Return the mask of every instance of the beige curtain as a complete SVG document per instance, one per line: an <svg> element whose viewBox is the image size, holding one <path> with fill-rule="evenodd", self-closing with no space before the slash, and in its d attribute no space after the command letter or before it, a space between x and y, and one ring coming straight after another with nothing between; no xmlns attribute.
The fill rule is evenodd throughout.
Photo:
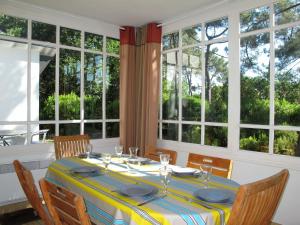
<svg viewBox="0 0 300 225"><path fill-rule="evenodd" d="M135 59L136 61L135 52L135 29L132 27L125 27L125 30L120 30L120 86L120 142L124 147L124 151L128 153L128 147L135 146L136 140L136 136L135 129L136 125L135 112L136 105L135 96L135 86L136 88L135 79Z"/></svg>
<svg viewBox="0 0 300 225"><path fill-rule="evenodd" d="M138 105L136 119L136 140L137 146L139 146L141 151L141 155L145 154L146 147L150 145L156 146L157 138L158 114L159 98L160 76L161 39L161 28L158 28L156 24L148 24L148 25L137 30L136 65L136 72L138 88L137 89L138 93L136 96L136 101Z"/></svg>
<svg viewBox="0 0 300 225"><path fill-rule="evenodd" d="M150 145L155 146L157 138L158 113L160 78L160 66L161 44L161 28L154 23L151 23L144 27L137 29L137 41L134 52L132 45L122 44L122 35L121 37L121 41L120 96L120 141L127 151L129 146L138 146L140 149L140 155L144 155L146 146Z"/></svg>

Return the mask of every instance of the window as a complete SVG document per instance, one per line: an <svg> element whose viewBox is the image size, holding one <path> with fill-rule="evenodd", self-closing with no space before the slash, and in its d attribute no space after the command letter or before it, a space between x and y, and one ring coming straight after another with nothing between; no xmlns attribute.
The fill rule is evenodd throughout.
<svg viewBox="0 0 300 225"><path fill-rule="evenodd" d="M241 85L240 138L240 148L246 150L296 156L300 156L300 130L299 126L300 122L300 82L299 69L300 55L298 50L300 47L299 41L300 35L300 9L298 1L290 0L282 0L274 3L273 12L271 10L271 5L249 10L240 14L241 27L240 44L240 63ZM274 15L275 25L272 25L271 20L272 14Z"/></svg>
<svg viewBox="0 0 300 225"><path fill-rule="evenodd" d="M48 42L55 43L56 41L56 26L54 25L43 23L37 21L33 21L32 24L32 39L35 40Z"/></svg>
<svg viewBox="0 0 300 225"><path fill-rule="evenodd" d="M0 35L5 35L14 37L27 38L27 32L28 28L27 26L28 22L26 19L15 17L10 16L2 14L0 14L0 25L1 23L0 30Z"/></svg>
<svg viewBox="0 0 300 225"><path fill-rule="evenodd" d="M37 21L31 21L32 32L27 35L28 25L28 20L0 14L0 76L2 81L0 86L1 98L1 104L7 106L0 109L0 133L7 132L0 141L0 146L42 142L48 142L52 140L54 135L70 135L88 133L92 139L119 137L119 40L92 33L64 27L59 27L59 39L56 40L57 26ZM46 139L43 138L46 131ZM27 37L31 37L31 42Z"/></svg>
<svg viewBox="0 0 300 225"><path fill-rule="evenodd" d="M164 35L163 40L162 67L162 99L161 128L162 139L179 141L224 147L227 147L227 137L228 83L228 18L223 18L186 28L184 28L180 31Z"/></svg>

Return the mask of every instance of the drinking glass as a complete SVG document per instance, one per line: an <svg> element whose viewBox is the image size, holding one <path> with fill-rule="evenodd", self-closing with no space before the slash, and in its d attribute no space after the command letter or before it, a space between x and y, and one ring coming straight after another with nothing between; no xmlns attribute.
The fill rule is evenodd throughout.
<svg viewBox="0 0 300 225"><path fill-rule="evenodd" d="M111 160L111 154L107 153L103 153L102 156L103 162L105 166L105 174L109 173L108 172L108 165L110 164Z"/></svg>
<svg viewBox="0 0 300 225"><path fill-rule="evenodd" d="M166 168L169 164L170 156L169 154L160 154L160 162L163 167L165 167L165 169L168 169Z"/></svg>
<svg viewBox="0 0 300 225"><path fill-rule="evenodd" d="M117 145L119 146L115 146L115 152L118 158L119 156L119 159L122 155L123 151L123 146L121 145Z"/></svg>
<svg viewBox="0 0 300 225"><path fill-rule="evenodd" d="M207 164L200 164L200 168L202 175L204 186L204 188L208 188L208 184L212 173L212 166Z"/></svg>
<svg viewBox="0 0 300 225"><path fill-rule="evenodd" d="M134 173L134 171L130 164L130 158L128 158L124 160L125 163L127 167L127 172L130 173Z"/></svg>
<svg viewBox="0 0 300 225"><path fill-rule="evenodd" d="M129 147L130 158L137 158L137 154L139 149L137 148L139 147Z"/></svg>
<svg viewBox="0 0 300 225"><path fill-rule="evenodd" d="M93 148L92 144L86 144L85 146L85 150L87 158L90 158L90 156L92 152Z"/></svg>
<svg viewBox="0 0 300 225"><path fill-rule="evenodd" d="M161 167L159 171L160 173L160 180L163 186L163 194L167 194L168 190L168 184L170 181L170 175L169 170L165 167Z"/></svg>

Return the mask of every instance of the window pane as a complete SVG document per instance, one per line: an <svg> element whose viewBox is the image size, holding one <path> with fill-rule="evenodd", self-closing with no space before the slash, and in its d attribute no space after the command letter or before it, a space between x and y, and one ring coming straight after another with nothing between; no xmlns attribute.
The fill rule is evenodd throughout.
<svg viewBox="0 0 300 225"><path fill-rule="evenodd" d="M54 43L56 43L56 26L50 24L33 21L32 24L32 39L35 40L44 41Z"/></svg>
<svg viewBox="0 0 300 225"><path fill-rule="evenodd" d="M55 124L39 124L41 125L35 124L37 125L31 125L31 144L46 143L53 142L53 138L55 135Z"/></svg>
<svg viewBox="0 0 300 225"><path fill-rule="evenodd" d="M228 94L228 42L216 43L207 45L205 55L206 60L205 71L205 97L206 101L205 110L205 121L214 122L227 122Z"/></svg>
<svg viewBox="0 0 300 225"><path fill-rule="evenodd" d="M119 117L119 69L120 63L119 58L108 56L106 62L106 68L107 72L106 77L106 118L109 119L118 119Z"/></svg>
<svg viewBox="0 0 300 225"><path fill-rule="evenodd" d="M201 78L202 80L201 71L201 48L197 47L187 48L182 51L182 120L191 121L201 121L201 91L202 85Z"/></svg>
<svg viewBox="0 0 300 225"><path fill-rule="evenodd" d="M89 33L85 32L85 47L86 49L97 50L102 51L103 47L103 37L102 35L92 34L94 33Z"/></svg>
<svg viewBox="0 0 300 225"><path fill-rule="evenodd" d="M167 123L163 123L162 126L162 139L167 140L171 140L178 141L178 124Z"/></svg>
<svg viewBox="0 0 300 225"><path fill-rule="evenodd" d="M55 120L55 95L54 97L55 89L55 84L56 52L55 48L46 47L42 46L32 45L31 52L31 121L46 120Z"/></svg>
<svg viewBox="0 0 300 225"><path fill-rule="evenodd" d="M253 151L262 152L268 152L269 150L269 131L267 130L261 129L241 128L240 131L240 149Z"/></svg>
<svg viewBox="0 0 300 225"><path fill-rule="evenodd" d="M0 87L0 91L1 95L0 102L1 107L0 114L0 121L27 121L27 74L28 50L27 44L16 42L4 41L0 40L0 80L1 78Z"/></svg>
<svg viewBox="0 0 300 225"><path fill-rule="evenodd" d="M189 45L196 44L200 43L201 39L201 25L198 25L193 27L185 29L182 32L182 45L184 46Z"/></svg>
<svg viewBox="0 0 300 225"><path fill-rule="evenodd" d="M227 37L228 35L228 19L227 17L225 18L209 22L205 24L205 36L206 40L210 40L220 38Z"/></svg>
<svg viewBox="0 0 300 225"><path fill-rule="evenodd" d="M184 142L200 144L201 142L201 125L195 125L187 124L183 124L182 127L182 141Z"/></svg>
<svg viewBox="0 0 300 225"><path fill-rule="evenodd" d="M205 145L217 146L222 147L227 147L227 127L221 127L205 126Z"/></svg>
<svg viewBox="0 0 300 225"><path fill-rule="evenodd" d="M28 20L10 16L9 16L2 14L0 14L0 34L3 35L12 36L14 37L27 38L27 34Z"/></svg>
<svg viewBox="0 0 300 225"><path fill-rule="evenodd" d="M260 29L267 28L269 27L270 19L269 14L270 16L270 8L266 6L258 8L257 8L246 11L240 14L240 28L241 32L247 32Z"/></svg>
<svg viewBox="0 0 300 225"><path fill-rule="evenodd" d="M107 43L106 42L107 47L106 48L107 53L110 53L119 54L120 46L120 41L117 39L107 37L106 41Z"/></svg>
<svg viewBox="0 0 300 225"><path fill-rule="evenodd" d="M274 148L274 153L277 154L287 155L296 156L300 156L300 147L299 143L300 137L300 131L275 131Z"/></svg>
<svg viewBox="0 0 300 225"><path fill-rule="evenodd" d="M53 142L53 139L55 135L55 124L40 124L39 127L40 132L42 130L48 130L47 132L45 141L48 142Z"/></svg>
<svg viewBox="0 0 300 225"><path fill-rule="evenodd" d="M85 95L84 100L84 115L85 119L102 119L102 83L103 63L103 59L102 55L95 54L89 53L85 53L85 60L84 83L84 91Z"/></svg>
<svg viewBox="0 0 300 225"><path fill-rule="evenodd" d="M294 27L280 30L275 33L275 124L284 125L299 126L300 124L300 56L300 41L300 26Z"/></svg>
<svg viewBox="0 0 300 225"><path fill-rule="evenodd" d="M60 27L60 42L61 44L70 46L79 47L81 46L81 31L68 28L62 27Z"/></svg>
<svg viewBox="0 0 300 225"><path fill-rule="evenodd" d="M299 0L279 0L278 2L274 4L275 16L275 21L277 25L283 24L291 22L298 21L300 18L300 7Z"/></svg>
<svg viewBox="0 0 300 225"><path fill-rule="evenodd" d="M0 125L0 146L22 145L25 145L27 142L27 126L25 125Z"/></svg>
<svg viewBox="0 0 300 225"><path fill-rule="evenodd" d="M175 33L168 34L163 36L162 45L163 43L163 50L166 50L174 48L178 48L179 44L179 32L175 32Z"/></svg>
<svg viewBox="0 0 300 225"><path fill-rule="evenodd" d="M70 50L66 49L60 49L60 65L59 72L60 70L59 79L59 116L60 120L71 120L80 118L80 65L81 67L80 60L80 56L81 56L79 51Z"/></svg>
<svg viewBox="0 0 300 225"><path fill-rule="evenodd" d="M240 68L241 78L241 109L240 118L242 123L261 124L269 124L269 75L270 59L269 61L270 53L270 38L269 33L261 33L263 34L254 35L247 37L241 39Z"/></svg>
<svg viewBox="0 0 300 225"><path fill-rule="evenodd" d="M107 122L106 125L106 138L110 138L119 137L119 122Z"/></svg>
<svg viewBox="0 0 300 225"><path fill-rule="evenodd" d="M72 135L79 135L80 133L80 124L60 124L59 127L59 135L63 136Z"/></svg>
<svg viewBox="0 0 300 225"><path fill-rule="evenodd" d="M102 137L102 123L85 123L84 126L84 133L90 135L88 136L92 139L101 139Z"/></svg>
<svg viewBox="0 0 300 225"><path fill-rule="evenodd" d="M174 51L176 52L172 52L165 54L162 55L162 93L163 91L162 96L163 100L162 104L163 108L163 119L178 119L178 99L179 83L178 62L178 51Z"/></svg>

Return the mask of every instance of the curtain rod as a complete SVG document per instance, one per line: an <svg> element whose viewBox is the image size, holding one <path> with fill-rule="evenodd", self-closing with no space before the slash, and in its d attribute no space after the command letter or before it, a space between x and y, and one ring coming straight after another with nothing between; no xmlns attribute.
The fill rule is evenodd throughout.
<svg viewBox="0 0 300 225"><path fill-rule="evenodd" d="M161 23L156 25L158 26L156 27L160 27L164 25ZM120 26L121 31L122 30L125 30L125 27Z"/></svg>

